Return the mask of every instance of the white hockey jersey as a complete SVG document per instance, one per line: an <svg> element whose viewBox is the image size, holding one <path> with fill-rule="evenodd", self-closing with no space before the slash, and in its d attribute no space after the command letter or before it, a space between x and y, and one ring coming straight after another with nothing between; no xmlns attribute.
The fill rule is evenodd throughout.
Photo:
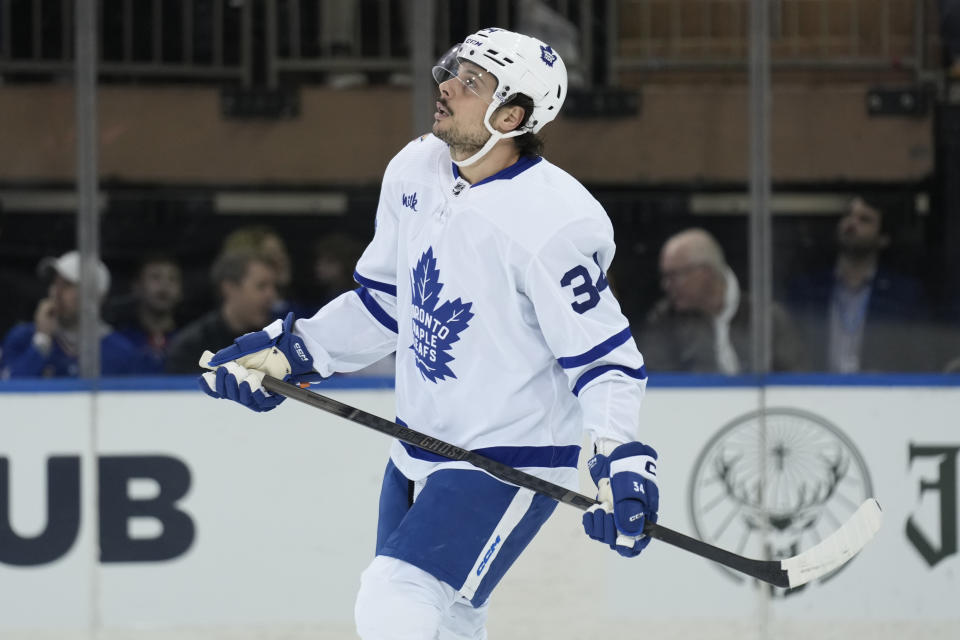
<svg viewBox="0 0 960 640"><path fill-rule="evenodd" d="M413 429L485 455L573 489L577 484L576 464L583 432L624 442L638 439L639 410L646 383L643 361L604 275L614 256L613 228L601 205L570 175L541 158L523 158L498 174L472 185L460 178L445 143L429 134L408 144L388 165L382 185L374 237L357 264L355 278L361 287L332 301L312 317L295 324L322 375L357 370L396 350L396 402L398 419ZM419 448L394 441L390 457L409 479L420 480L439 466L468 467L467 463L446 461Z"/></svg>

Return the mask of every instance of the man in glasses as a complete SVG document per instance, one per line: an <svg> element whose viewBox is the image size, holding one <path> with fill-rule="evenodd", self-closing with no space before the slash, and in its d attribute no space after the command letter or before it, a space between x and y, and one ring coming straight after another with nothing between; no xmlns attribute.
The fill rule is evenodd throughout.
<svg viewBox="0 0 960 640"><path fill-rule="evenodd" d="M543 158L537 133L558 114L566 94L567 78L563 61L549 45L526 35L484 28L450 50L432 70L439 89L432 133L412 141L389 163L383 181L374 238L358 262L354 278L362 286L333 300L309 319L279 321L215 354L204 354L202 388L212 396L232 398L256 410L270 410L283 399L266 393L259 384L265 371L291 380L357 370L395 351L397 419L415 429L573 489L577 486L577 465L584 429L589 433L596 454L589 463L604 506L584 515L585 532L625 556L636 556L650 540L642 535L645 520L655 521L659 500L654 449L637 441L646 376L643 360L604 275L614 255L613 227L601 206L575 179ZM555 500L502 482L478 470L395 440L382 484L375 558L363 574L355 610L358 632L365 640L412 638L485 638L487 603L492 590L555 509Z"/></svg>
<svg viewBox="0 0 960 640"><path fill-rule="evenodd" d="M638 339L643 347L646 359L655 370L705 373L742 374L752 371L751 297L741 289L737 278L727 263L722 248L712 234L701 228L690 228L671 236L663 245L660 255L661 285L665 295L652 310ZM771 366L774 371L800 371L804 364L803 350L792 321L781 306L774 303L771 310L773 349Z"/></svg>

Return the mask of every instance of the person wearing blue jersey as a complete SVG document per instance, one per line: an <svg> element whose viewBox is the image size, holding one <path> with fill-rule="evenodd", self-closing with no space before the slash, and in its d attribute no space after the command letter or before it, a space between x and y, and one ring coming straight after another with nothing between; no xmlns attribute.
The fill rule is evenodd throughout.
<svg viewBox="0 0 960 640"><path fill-rule="evenodd" d="M38 303L32 323L23 322L13 327L4 338L0 352L0 378L45 377L76 377L79 373L79 307L80 255L74 250L57 257L44 259L39 266L41 274L50 279L47 296ZM99 325L101 373L106 376L128 375L145 373L147 369L144 359L130 342L105 322ZM107 267L98 261L95 271L97 290L101 302L109 290L110 276Z"/></svg>
<svg viewBox="0 0 960 640"><path fill-rule="evenodd" d="M182 271L177 259L171 255L155 252L142 258L132 289L131 295L121 299L113 308L114 323L118 332L128 340L139 351L144 362L144 373L163 374L168 348L178 328L177 308L183 298Z"/></svg>
<svg viewBox="0 0 960 640"><path fill-rule="evenodd" d="M395 352L397 422L567 487L576 488L580 443L586 430L596 452L589 465L603 505L583 515L584 532L625 556L636 556L648 543L643 524L658 518L657 451L640 441L640 408L647 380L643 360L605 276L615 250L611 223L601 206L578 181L542 157L538 131L557 116L567 91L567 76L563 61L546 42L501 29L482 29L451 49L432 69L439 89L432 132L412 141L391 160L383 178L374 234L353 275L360 288L335 298L310 318L279 320L215 353L203 353L201 388L211 396L235 400L255 410L271 410L283 400L262 388L265 373L290 381L356 370ZM484 638L489 594L557 506L555 500L506 483L472 467L394 440L382 484L375 558L363 573L355 608L356 627L362 639Z"/></svg>

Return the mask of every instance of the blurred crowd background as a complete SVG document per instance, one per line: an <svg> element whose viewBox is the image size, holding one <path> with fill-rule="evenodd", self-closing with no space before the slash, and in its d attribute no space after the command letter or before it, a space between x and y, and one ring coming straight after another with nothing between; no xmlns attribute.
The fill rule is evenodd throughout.
<svg viewBox="0 0 960 640"><path fill-rule="evenodd" d="M433 60L476 29L496 24L549 41L569 65L571 91L559 120L544 130L545 156L583 181L612 217L619 249L608 277L651 371L744 374L754 369L749 216L749 0L455 0L419 3L390 0L103 0L97 4L100 256L101 368L104 376L193 372L202 349L218 348L288 312L306 316L337 295L353 288L353 266L372 234L381 174L392 154L429 126L433 100L422 94ZM770 161L772 371L841 373L960 372L960 0L771 0ZM0 377L77 376L79 272L73 90L73 3L68 0L0 0ZM388 364L368 373L390 373Z"/></svg>

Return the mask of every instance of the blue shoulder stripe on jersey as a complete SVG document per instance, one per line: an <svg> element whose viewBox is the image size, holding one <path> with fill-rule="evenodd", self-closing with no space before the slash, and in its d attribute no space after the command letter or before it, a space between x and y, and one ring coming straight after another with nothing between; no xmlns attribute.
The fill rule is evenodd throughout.
<svg viewBox="0 0 960 640"><path fill-rule="evenodd" d="M556 358L561 367L566 369L582 366L590 363L606 355L621 345L627 342L632 336L629 326L625 329L590 349L584 353L574 356Z"/></svg>
<svg viewBox="0 0 960 640"><path fill-rule="evenodd" d="M502 170L470 186L472 188L497 180L504 179L511 179L543 160L542 156L522 156L518 161ZM451 163L454 180L460 177L458 166L455 163Z"/></svg>
<svg viewBox="0 0 960 640"><path fill-rule="evenodd" d="M583 373L577 380L572 391L577 396L584 386L596 378L612 370L620 371L631 377L639 380L643 380L647 378L645 364L635 370L621 365L605 365L590 369Z"/></svg>
<svg viewBox="0 0 960 640"><path fill-rule="evenodd" d="M544 467L548 468L567 467L577 468L580 451L580 446L576 445L566 446L506 446L479 448L471 451L515 468L526 467ZM400 442L408 454L416 459L432 462L449 462L449 459L408 443ZM396 422L405 427L409 426L397 416Z"/></svg>
<svg viewBox="0 0 960 640"><path fill-rule="evenodd" d="M398 328L397 321L388 314L376 301L370 293L368 289L364 287L360 287L354 290L366 308L375 319L388 329L395 333L398 333Z"/></svg>
<svg viewBox="0 0 960 640"><path fill-rule="evenodd" d="M393 296L397 296L397 286L373 280L365 277L355 271L353 275L354 280L358 283L369 289L380 291Z"/></svg>

